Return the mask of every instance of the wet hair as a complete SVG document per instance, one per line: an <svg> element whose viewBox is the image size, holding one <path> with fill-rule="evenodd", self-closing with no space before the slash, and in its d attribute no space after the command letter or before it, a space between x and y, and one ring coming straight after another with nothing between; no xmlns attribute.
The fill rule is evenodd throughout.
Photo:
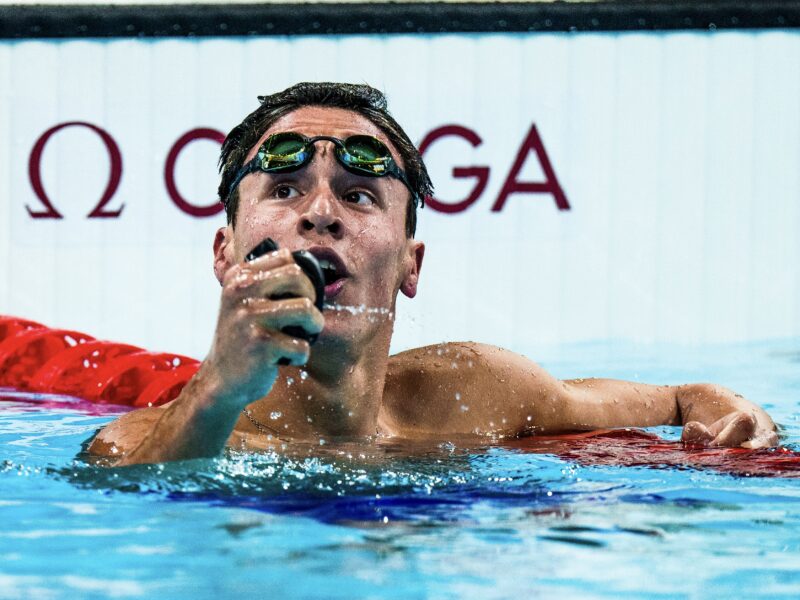
<svg viewBox="0 0 800 600"><path fill-rule="evenodd" d="M218 190L220 200L225 207L228 223L235 226L239 199L238 190L233 190L228 197L229 188L249 151L258 141L266 130L280 118L304 106L321 106L350 110L365 117L383 132L398 150L410 185L416 194L409 194L405 226L407 237L413 237L416 229L416 206L432 193L433 187L420 153L404 131L388 111L386 98L383 93L367 85L336 83L305 83L297 84L275 94L257 97L261 104L229 133L222 146L219 162L221 180Z"/></svg>

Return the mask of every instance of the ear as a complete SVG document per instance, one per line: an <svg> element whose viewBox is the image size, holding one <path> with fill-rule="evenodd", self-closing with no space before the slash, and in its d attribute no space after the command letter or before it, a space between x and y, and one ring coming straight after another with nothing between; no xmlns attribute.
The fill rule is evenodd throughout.
<svg viewBox="0 0 800 600"><path fill-rule="evenodd" d="M425 250L425 246L423 242L411 239L408 243L408 250L407 255L404 261L405 265L405 274L401 283L400 289L405 296L412 298L416 296L419 277L423 261Z"/></svg>
<svg viewBox="0 0 800 600"><path fill-rule="evenodd" d="M236 262L234 256L233 231L231 226L218 228L213 242L214 262L214 272L217 279L221 285L225 274L230 267Z"/></svg>

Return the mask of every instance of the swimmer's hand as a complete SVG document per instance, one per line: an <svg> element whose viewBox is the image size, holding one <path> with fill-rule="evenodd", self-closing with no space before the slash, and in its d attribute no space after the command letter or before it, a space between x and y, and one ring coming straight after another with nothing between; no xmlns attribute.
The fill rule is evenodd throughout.
<svg viewBox="0 0 800 600"><path fill-rule="evenodd" d="M773 420L761 408L738 395L725 388L708 384L695 384L678 387L678 401L684 427L681 439L685 444L716 447L766 448L778 446L778 438Z"/></svg>
<svg viewBox="0 0 800 600"><path fill-rule="evenodd" d="M226 271L222 283L223 289L217 326L211 350L202 368L214 373L226 395L237 398L242 407L268 393L277 375L277 365L288 364L299 366L307 362L311 345L305 340L280 331L287 327L298 327L311 334L318 334L324 326L324 318L315 305L316 289L287 249L281 249L248 262L235 264Z"/></svg>
<svg viewBox="0 0 800 600"><path fill-rule="evenodd" d="M750 413L738 411L714 422L709 427L698 421L691 421L685 424L681 439L685 443L691 445L726 447L763 448L776 446L778 442L777 433L769 428L759 428L757 417Z"/></svg>

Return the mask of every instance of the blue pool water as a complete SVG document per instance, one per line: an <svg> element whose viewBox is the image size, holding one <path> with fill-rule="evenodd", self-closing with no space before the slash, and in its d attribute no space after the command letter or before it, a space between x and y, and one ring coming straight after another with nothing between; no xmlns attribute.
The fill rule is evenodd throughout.
<svg viewBox="0 0 800 600"><path fill-rule="evenodd" d="M82 442L119 411L60 398L6 395L0 405L0 598L150 598L220 598L249 594L273 598L532 598L554 595L560 598L800 598L800 472L748 472L748 457L734 456L731 468L697 467L676 442L667 467L656 458L644 466L626 466L627 455L647 456L647 446L607 441L615 450L611 459L597 448L574 447L568 455L558 447L452 440L445 444L404 446L388 442L300 447L288 454L230 455L218 459L108 470L76 459ZM783 427L783 444L800 452L800 339L721 347L636 346L606 343L533 350L529 352L559 377L606 376L661 383L715 380L763 404ZM679 438L679 428L651 429L670 441Z"/></svg>

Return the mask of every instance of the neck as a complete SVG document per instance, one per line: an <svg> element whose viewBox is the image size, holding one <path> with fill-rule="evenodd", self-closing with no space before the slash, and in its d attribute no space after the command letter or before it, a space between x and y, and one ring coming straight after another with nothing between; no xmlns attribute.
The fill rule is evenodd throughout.
<svg viewBox="0 0 800 600"><path fill-rule="evenodd" d="M305 367L282 367L270 395L248 406L253 418L275 431L276 435L290 438L311 439L328 436L358 437L375 434L378 428L378 415L382 403L392 329L390 322L368 342L356 345L322 339L313 347L310 360Z"/></svg>

